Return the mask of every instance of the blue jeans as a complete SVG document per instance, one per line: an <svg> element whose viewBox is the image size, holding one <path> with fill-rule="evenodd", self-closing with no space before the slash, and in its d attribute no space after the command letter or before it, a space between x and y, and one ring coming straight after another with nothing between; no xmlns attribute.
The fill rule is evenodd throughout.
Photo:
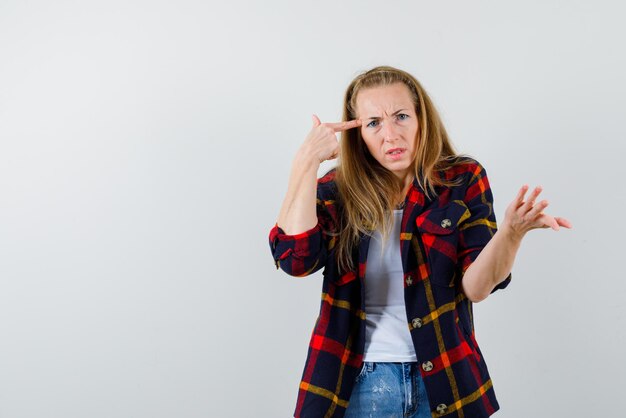
<svg viewBox="0 0 626 418"><path fill-rule="evenodd" d="M363 369L357 378L349 400L349 404L344 418L362 418L366 417L375 418L431 418L431 413L424 384L418 368L417 363L396 363L364 362Z"/></svg>

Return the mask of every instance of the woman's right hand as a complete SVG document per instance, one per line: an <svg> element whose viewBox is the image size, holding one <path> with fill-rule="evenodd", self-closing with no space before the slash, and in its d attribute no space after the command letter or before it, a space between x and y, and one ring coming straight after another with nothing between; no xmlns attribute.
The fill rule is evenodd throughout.
<svg viewBox="0 0 626 418"><path fill-rule="evenodd" d="M316 115L312 115L313 126L300 148L298 152L298 157L306 159L310 158L317 163L321 163L326 160L331 160L337 158L340 149L338 140L336 134L343 131L357 127L361 125L361 120L358 119L344 122L332 123L322 123Z"/></svg>

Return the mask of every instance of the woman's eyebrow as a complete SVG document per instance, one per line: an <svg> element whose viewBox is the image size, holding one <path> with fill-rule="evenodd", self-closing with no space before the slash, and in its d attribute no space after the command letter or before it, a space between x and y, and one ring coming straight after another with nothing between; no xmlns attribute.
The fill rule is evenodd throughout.
<svg viewBox="0 0 626 418"><path fill-rule="evenodd" d="M370 120L374 120L381 119L381 117L379 116L372 116L365 119ZM391 115L394 116L404 111L406 111L406 109L400 109L396 111Z"/></svg>

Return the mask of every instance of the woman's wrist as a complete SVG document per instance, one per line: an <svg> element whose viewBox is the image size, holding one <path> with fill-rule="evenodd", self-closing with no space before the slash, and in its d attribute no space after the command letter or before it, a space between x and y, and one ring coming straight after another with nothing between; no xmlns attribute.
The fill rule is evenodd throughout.
<svg viewBox="0 0 626 418"><path fill-rule="evenodd" d="M294 158L292 165L292 171L307 172L314 171L316 175L321 163L317 159L315 156L311 156L307 154L298 153Z"/></svg>
<svg viewBox="0 0 626 418"><path fill-rule="evenodd" d="M504 223L498 228L497 232L503 239L515 245L520 246L521 242L525 235L525 231L516 231L509 223Z"/></svg>

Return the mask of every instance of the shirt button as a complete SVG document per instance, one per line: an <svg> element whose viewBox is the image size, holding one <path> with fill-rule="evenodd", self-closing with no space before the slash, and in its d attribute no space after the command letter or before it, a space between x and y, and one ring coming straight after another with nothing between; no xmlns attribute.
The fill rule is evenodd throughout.
<svg viewBox="0 0 626 418"><path fill-rule="evenodd" d="M409 274L406 278L406 283L407 285L411 285L413 282L413 280L411 276Z"/></svg>
<svg viewBox="0 0 626 418"><path fill-rule="evenodd" d="M439 404L436 408L437 412L441 415L445 414L445 413L447 410L447 405L445 404Z"/></svg>
<svg viewBox="0 0 626 418"><path fill-rule="evenodd" d="M444 228L448 228L453 225L450 219L447 218L441 221L441 227Z"/></svg>
<svg viewBox="0 0 626 418"><path fill-rule="evenodd" d="M433 365L432 362L428 361L427 361L423 363L422 364L422 369L427 372L431 371L433 369Z"/></svg>
<svg viewBox="0 0 626 418"><path fill-rule="evenodd" d="M412 324L413 328L421 328L423 324L421 318L415 318L412 320Z"/></svg>

